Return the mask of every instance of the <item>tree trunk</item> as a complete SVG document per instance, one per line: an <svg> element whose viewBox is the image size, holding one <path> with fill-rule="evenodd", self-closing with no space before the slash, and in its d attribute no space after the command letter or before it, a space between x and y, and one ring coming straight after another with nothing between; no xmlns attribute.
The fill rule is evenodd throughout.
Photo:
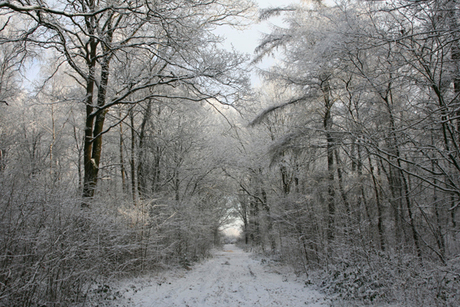
<svg viewBox="0 0 460 307"><path fill-rule="evenodd" d="M136 133L134 126L134 113L132 108L129 112L131 133L131 156L130 160L131 180L131 189L133 204L136 205L137 203L137 197L136 180L135 155Z"/></svg>
<svg viewBox="0 0 460 307"><path fill-rule="evenodd" d="M106 99L106 95L109 77L109 70L111 58L110 50L108 46L112 40L113 31L111 28L111 16L108 17L107 28L108 29L102 49L105 55L102 59L99 85L98 89L97 102L98 111L94 112L94 92L96 84L95 80L97 59L97 51L98 43L94 37L96 28L95 16L86 17L88 31L90 35L89 45L89 56L87 59L87 65L89 74L87 78L86 93L86 120L85 133L84 156L84 167L85 173L83 187L83 206L89 206L88 200L93 198L97 184L99 168L102 150L102 136L105 118L107 110L100 109L105 105ZM91 12L95 10L95 1L91 0L90 5Z"/></svg>
<svg viewBox="0 0 460 307"><path fill-rule="evenodd" d="M124 148L123 127L123 122L121 122L119 126L119 149L120 167L121 179L122 189L124 193L128 193L127 192L126 171L124 159ZM119 117L121 118L122 117L121 110L120 108L119 113Z"/></svg>
<svg viewBox="0 0 460 307"><path fill-rule="evenodd" d="M276 250L276 242L274 233L273 228L273 219L270 212L270 208L267 202L268 201L267 197L267 193L263 187L261 187L261 192L262 206L264 210L266 215L267 227L267 234L269 239L271 252L274 253Z"/></svg>
<svg viewBox="0 0 460 307"><path fill-rule="evenodd" d="M419 235L416 228L415 223L415 216L413 210L412 201L409 195L410 187L403 171L400 159L398 159L398 163L399 171L402 181L403 185L402 185L404 196L406 202L406 206L409 218L409 223L411 230L414 243L417 255L421 263L423 260L421 250Z"/></svg>
<svg viewBox="0 0 460 307"><path fill-rule="evenodd" d="M325 131L326 135L326 139L327 145L326 144L327 156L328 186L327 191L328 192L327 203L328 208L327 227L327 237L331 242L334 238L335 232L335 199L334 176L334 139L332 135L332 126L333 122L331 113L332 105L331 96L331 91L329 81L329 75L323 78L321 85L321 90L323 94L324 104L324 108L323 127Z"/></svg>
<svg viewBox="0 0 460 307"><path fill-rule="evenodd" d="M86 87L86 112L85 135L83 154L84 173L83 186L83 198L84 198L82 206L86 207L90 206L88 201L94 196L94 192L96 187L97 179L97 166L92 156L93 136L93 126L94 118L92 114L93 110L93 94L95 82L94 81L94 77L95 63L91 68L90 66L90 71L93 75L89 77ZM94 57L96 47L94 43L89 43L94 49Z"/></svg>
<svg viewBox="0 0 460 307"><path fill-rule="evenodd" d="M343 178L341 162L339 154L337 149L334 150L336 160L336 164L337 174L339 189L345 208L347 217L345 218L349 219L351 215L350 214L350 205L343 184Z"/></svg>
<svg viewBox="0 0 460 307"><path fill-rule="evenodd" d="M377 225L380 248L383 252L385 249L384 230L383 217L383 213L380 194L380 189L378 181L374 173L374 167L370 156L368 153L368 159L371 176L372 178L374 191L377 210ZM370 221L370 222L372 226L372 222Z"/></svg>
<svg viewBox="0 0 460 307"><path fill-rule="evenodd" d="M138 190L139 196L142 200L146 196L147 192L147 173L145 161L146 160L146 156L145 139L147 123L150 119L151 115L151 107L152 103L150 100L147 102L147 106L139 129L138 144L138 164L137 168Z"/></svg>

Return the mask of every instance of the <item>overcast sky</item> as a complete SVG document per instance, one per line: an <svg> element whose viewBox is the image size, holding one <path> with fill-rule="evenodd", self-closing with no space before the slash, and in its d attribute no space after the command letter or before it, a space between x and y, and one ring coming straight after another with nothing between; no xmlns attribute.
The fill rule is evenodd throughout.
<svg viewBox="0 0 460 307"><path fill-rule="evenodd" d="M227 39L223 45L228 48L234 47L238 51L250 54L252 57L256 47L260 42L263 33L270 33L272 24L282 25L282 19L281 17L275 18L255 24L244 30L239 30L228 27L222 27L216 32ZM302 0L255 0L259 7L262 8L286 6L293 3L298 3ZM274 59L265 59L262 63L258 64L258 67L265 68L269 67L274 61ZM260 81L255 72L253 71L252 80L253 85L257 85Z"/></svg>
<svg viewBox="0 0 460 307"><path fill-rule="evenodd" d="M243 52L252 54L254 50L260 41L262 33L270 33L270 25L274 23L276 24L280 24L282 19L280 18L275 18L268 21L264 21L253 25L249 28L244 30L239 30L228 27L223 27L217 32L222 36L226 37L226 41L225 45L227 46L233 45L236 50ZM254 0L259 6L260 8L264 8L282 6L286 6L293 3L299 3L301 0Z"/></svg>
<svg viewBox="0 0 460 307"><path fill-rule="evenodd" d="M227 39L223 45L229 49L231 45L238 51L247 53L253 56L255 48L257 47L260 42L263 33L270 33L272 25L275 24L279 26L283 24L282 17L276 17L253 25L247 29L243 30L239 30L228 27L223 27L216 32ZM259 8L278 7L283 7L292 4L298 4L303 0L253 0L258 4ZM263 61L256 66L266 69L276 60L268 58ZM255 72L254 71L252 78L253 85L257 85L260 81ZM334 0L327 0L323 2L329 5L333 5Z"/></svg>

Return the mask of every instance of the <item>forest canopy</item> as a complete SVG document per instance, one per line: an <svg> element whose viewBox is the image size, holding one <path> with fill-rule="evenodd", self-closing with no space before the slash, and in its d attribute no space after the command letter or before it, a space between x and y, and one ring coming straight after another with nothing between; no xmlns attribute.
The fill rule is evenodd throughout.
<svg viewBox="0 0 460 307"><path fill-rule="evenodd" d="M251 0L181 0L137 2L120 0L32 1L12 0L0 2L0 244L0 305L19 306L83 304L105 280L165 269L174 264L184 267L209 255L212 248L221 244L221 227L237 221L242 225L240 242L247 247L291 265L299 273L310 277L331 296L371 303L405 302L406 306L457 306L460 300L459 226L460 184L460 4L457 0L307 1L257 11ZM252 56L223 48L222 39L214 31L221 26L245 26L278 16L284 21L264 35ZM250 73L257 63L272 56L274 65L260 71L261 85L251 88ZM30 65L40 68L40 78L25 87L23 80Z"/></svg>

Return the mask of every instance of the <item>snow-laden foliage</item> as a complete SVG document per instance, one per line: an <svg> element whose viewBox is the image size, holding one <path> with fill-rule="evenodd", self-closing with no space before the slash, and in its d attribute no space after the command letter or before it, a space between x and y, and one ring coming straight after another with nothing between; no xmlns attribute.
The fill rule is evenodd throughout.
<svg viewBox="0 0 460 307"><path fill-rule="evenodd" d="M331 265L327 271L319 274L315 277L327 293L333 297L342 299L346 301L357 300L370 304L377 304L381 302L399 303L405 306L456 306L460 298L459 288L460 284L458 264L453 261L445 267L432 263L426 263L423 267L417 258L411 255L391 252L372 252L361 250L350 251L347 247L341 254L336 264Z"/></svg>
<svg viewBox="0 0 460 307"><path fill-rule="evenodd" d="M256 60L276 54L275 65L260 73L265 79L257 102L261 109L252 117L253 140L263 139L267 155L254 155L246 173L248 180L239 180L245 187L248 225L245 229L253 246L293 265L299 273L321 276L316 280L329 294L355 303L418 306L458 305L460 297L455 289L458 285L459 220L458 216L459 176L459 149L458 94L460 90L458 43L459 7L456 1L398 1L340 1L330 7L321 1L300 4L293 10L270 10L283 14L284 25L276 27L264 37L257 51Z"/></svg>
<svg viewBox="0 0 460 307"><path fill-rule="evenodd" d="M75 193L70 186L66 190L62 187L50 189L37 180L24 180L18 181L11 177L2 177L0 192L2 196L0 203L2 214L0 221L1 232L0 303L6 306L31 306L53 304L76 305L85 301L87 295L94 296L95 287L100 290L100 295L105 292L97 287L105 285L107 280L161 270L173 266L188 267L191 263L208 256L208 251L214 246L216 226L209 222L214 218L199 200L191 200L185 204L186 208L178 210L170 200L159 200L148 203L140 203L134 209L131 203L108 196L94 203L91 211L81 209L78 197L72 198Z"/></svg>

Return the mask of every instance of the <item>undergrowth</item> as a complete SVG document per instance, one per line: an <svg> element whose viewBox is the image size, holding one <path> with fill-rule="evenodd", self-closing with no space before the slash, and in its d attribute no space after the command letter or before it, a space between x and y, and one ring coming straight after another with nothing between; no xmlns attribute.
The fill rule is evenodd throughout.
<svg viewBox="0 0 460 307"><path fill-rule="evenodd" d="M451 261L445 265L425 260L421 263L419 259L409 254L375 252L369 253L351 253L330 265L326 270L316 270L316 282L324 292L332 298L347 301L355 301L366 305L391 304L398 306L444 306L455 307L460 305L460 267L458 261Z"/></svg>

